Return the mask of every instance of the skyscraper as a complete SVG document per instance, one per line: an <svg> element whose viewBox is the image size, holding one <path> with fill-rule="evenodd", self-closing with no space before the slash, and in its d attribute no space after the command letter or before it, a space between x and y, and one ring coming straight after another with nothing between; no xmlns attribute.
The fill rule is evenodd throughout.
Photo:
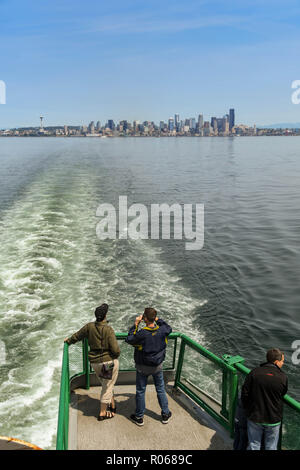
<svg viewBox="0 0 300 470"><path fill-rule="evenodd" d="M223 132L223 118L217 118L217 124L218 132Z"/></svg>
<svg viewBox="0 0 300 470"><path fill-rule="evenodd" d="M123 127L123 131L126 132L128 129L128 124L129 124L127 120L122 120L124 121L120 121L120 125L124 126Z"/></svg>
<svg viewBox="0 0 300 470"><path fill-rule="evenodd" d="M175 127L176 131L178 131L180 122L179 119L179 114L175 114Z"/></svg>
<svg viewBox="0 0 300 470"><path fill-rule="evenodd" d="M235 125L235 111L234 109L230 109L229 112L229 130L231 131L232 129Z"/></svg>
<svg viewBox="0 0 300 470"><path fill-rule="evenodd" d="M196 128L196 122L195 118L190 118L189 121L190 129L195 130Z"/></svg>
<svg viewBox="0 0 300 470"><path fill-rule="evenodd" d="M222 122L222 131L225 132L226 132L227 126L229 130L229 117L230 116L226 115L224 117L223 115Z"/></svg>
<svg viewBox="0 0 300 470"><path fill-rule="evenodd" d="M94 134L95 132L95 126L94 121L91 121L89 125L88 130L90 134Z"/></svg>
<svg viewBox="0 0 300 470"><path fill-rule="evenodd" d="M174 129L174 119L170 117L168 121L168 129L171 131L175 130Z"/></svg>
<svg viewBox="0 0 300 470"><path fill-rule="evenodd" d="M138 130L138 125L139 127L140 121L138 120L134 120L133 123L133 128L135 132Z"/></svg>
<svg viewBox="0 0 300 470"><path fill-rule="evenodd" d="M213 130L216 134L218 131L218 122L216 117L212 117L211 120L211 125L213 129Z"/></svg>
<svg viewBox="0 0 300 470"><path fill-rule="evenodd" d="M203 127L203 115L201 114L199 114L198 119L198 125L200 131Z"/></svg>
<svg viewBox="0 0 300 470"><path fill-rule="evenodd" d="M108 128L112 130L112 131L115 130L115 124L113 120L111 119L109 119L108 122Z"/></svg>

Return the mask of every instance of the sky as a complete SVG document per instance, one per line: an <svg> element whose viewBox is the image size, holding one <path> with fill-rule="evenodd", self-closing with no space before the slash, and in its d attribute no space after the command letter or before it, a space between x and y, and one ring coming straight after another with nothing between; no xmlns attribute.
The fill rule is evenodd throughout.
<svg viewBox="0 0 300 470"><path fill-rule="evenodd" d="M6 104L0 104L0 128L39 126L39 115L44 115L44 125L81 125L100 120L103 124L109 119L166 121L177 112L182 120L204 114L204 119L209 120L211 116L222 117L229 112L229 108L235 108L237 123L264 125L280 122L300 122L300 106L292 103L292 82L300 79L300 0L216 0L180 1L152 0L148 2L133 0L107 2L102 0L91 2L80 0L0 0L0 80L6 83Z"/></svg>

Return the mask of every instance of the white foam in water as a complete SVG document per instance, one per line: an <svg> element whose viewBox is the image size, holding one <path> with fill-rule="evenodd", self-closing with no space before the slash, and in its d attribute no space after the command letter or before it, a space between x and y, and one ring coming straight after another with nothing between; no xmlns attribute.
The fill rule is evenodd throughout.
<svg viewBox="0 0 300 470"><path fill-rule="evenodd" d="M40 257L36 259L39 261L41 261L48 265L54 269L61 270L62 266L61 262L59 262L56 258L52 258Z"/></svg>
<svg viewBox="0 0 300 470"><path fill-rule="evenodd" d="M5 344L1 339L0 341L0 367L4 365L5 365L6 361L6 348Z"/></svg>
<svg viewBox="0 0 300 470"><path fill-rule="evenodd" d="M49 171L28 189L25 197L17 202L6 214L0 227L0 283L4 287L0 291L0 314L2 331L8 331L7 345L0 341L0 356L10 368L10 373L1 377L2 385L0 391L0 434L7 434L28 440L44 448L50 448L56 433L61 359L64 338L78 329L86 322L93 320L95 304L107 301L110 305L111 323L116 331L127 331L129 318L151 303L159 312L172 326L174 331L182 331L203 344L205 337L193 324L193 311L206 303L207 299L195 298L181 282L176 271L160 260L161 248L153 248L148 241L117 240L100 242L96 237L95 211L99 201L94 200L94 191L87 192L85 185L80 184L79 178L66 188L68 199L60 198L58 210L48 208L52 201L57 204L57 185L65 186L63 173ZM91 189L94 176L92 172L88 176ZM21 415L28 411L25 427Z"/></svg>

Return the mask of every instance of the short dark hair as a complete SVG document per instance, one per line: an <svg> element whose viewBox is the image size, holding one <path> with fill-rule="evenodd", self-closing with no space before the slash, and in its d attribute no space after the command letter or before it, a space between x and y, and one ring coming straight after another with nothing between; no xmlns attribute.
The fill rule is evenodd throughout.
<svg viewBox="0 0 300 470"><path fill-rule="evenodd" d="M283 356L283 352L279 349L277 348L273 348L269 350L268 349L266 357L268 362L274 363L276 360L281 361Z"/></svg>
<svg viewBox="0 0 300 470"><path fill-rule="evenodd" d="M102 321L105 317L107 313L109 307L107 303L106 305L105 303L95 309L95 314L97 321Z"/></svg>
<svg viewBox="0 0 300 470"><path fill-rule="evenodd" d="M153 322L154 322L155 318L156 318L157 314L156 310L153 308L145 308L144 312L144 316L146 317L148 321Z"/></svg>

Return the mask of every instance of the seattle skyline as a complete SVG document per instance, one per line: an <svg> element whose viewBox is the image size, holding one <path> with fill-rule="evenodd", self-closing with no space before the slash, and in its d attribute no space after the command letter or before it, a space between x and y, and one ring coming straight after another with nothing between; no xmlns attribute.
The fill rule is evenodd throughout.
<svg viewBox="0 0 300 470"><path fill-rule="evenodd" d="M149 6L135 0L125 2L115 1L113 7L100 0L89 9L83 9L81 1L66 2L29 0L25 3L20 0L0 0L0 54L1 58L0 77L7 85L7 103L0 106L0 129L34 125L41 112L46 116L48 125L66 123L70 125L85 124L93 115L104 121L109 114L117 121L127 118L132 121L136 119L159 121L163 115L166 120L173 109L180 110L180 114L187 116L197 115L199 108L204 115L219 116L230 102L239 110L239 121L249 125L265 125L275 122L299 122L299 107L291 102L291 83L300 77L297 53L300 43L299 8L298 1L288 0L283 4L276 0L238 2L215 0L213 9L207 0L191 1L185 4L176 0L167 6L155 0Z"/></svg>

